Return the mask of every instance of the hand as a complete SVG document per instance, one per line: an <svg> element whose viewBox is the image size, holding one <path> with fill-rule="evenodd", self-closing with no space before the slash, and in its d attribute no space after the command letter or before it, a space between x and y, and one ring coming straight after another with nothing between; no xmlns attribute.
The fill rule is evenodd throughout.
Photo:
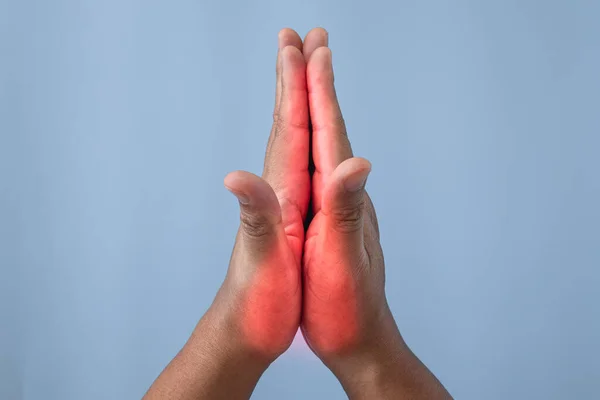
<svg viewBox="0 0 600 400"><path fill-rule="evenodd" d="M353 157L345 125L335 92L331 50L327 46L327 35L322 29L315 29L308 34L305 41L304 54L307 64L307 80L312 130L312 154L315 168L312 179L312 191L314 216L307 230L303 268L304 278L303 298L304 304L302 327L305 338L317 355L326 360L372 345L377 341L379 328L391 317L384 293L384 266L377 221L373 206L364 188L371 165L366 159Z"/></svg>
<svg viewBox="0 0 600 400"><path fill-rule="evenodd" d="M353 157L335 92L330 51L327 47L327 32L317 28L307 35L304 45L295 31L285 29L280 32L274 122L267 148L262 178L240 170L225 177L225 186L239 198L241 222L226 278L212 305L200 321L186 345L152 385L145 398L216 398L237 399L248 398L261 375L270 363L289 347L300 323L307 343L338 378L351 398L449 398L445 390L404 344L385 299L383 258L374 208L363 187L371 167L369 161ZM309 159L309 123L312 122L314 171L311 182ZM308 212L311 189L314 215L305 237L304 224Z"/></svg>
<svg viewBox="0 0 600 400"><path fill-rule="evenodd" d="M157 379L147 393L145 399L175 398L180 399L248 399L261 375L271 362L288 348L298 330L301 312L301 263L304 240L304 220L307 213L310 195L309 156L309 129L305 63L302 51L302 40L294 30L284 29L279 35L275 110L273 114L273 125L268 143L262 178L247 172L237 171L229 174L223 183L239 199L241 221L226 277L212 305L200 321L185 346Z"/></svg>
<svg viewBox="0 0 600 400"><path fill-rule="evenodd" d="M312 195L314 216L307 230L303 264L303 310L301 326L308 345L336 375L351 398L422 398L427 399L450 398L444 388L408 348L402 338L387 303L384 288L384 261L375 209L364 187L372 166L366 159L353 157L344 120L336 97L331 51L327 46L327 33L321 29L315 29L308 34L304 42L304 55L307 62L307 84L312 132L312 154L315 169L312 178Z"/></svg>
<svg viewBox="0 0 600 400"><path fill-rule="evenodd" d="M304 221L308 208L310 193L310 178L308 170L309 127L305 67L301 39L296 32L290 29L283 29L279 35L279 49L277 69L276 97L272 128L267 148L262 179L248 172L239 171L229 174L225 179L225 186L240 199L241 221L226 280L212 307L215 314L228 316L236 331L241 333L240 341L255 351L273 360L289 347L298 329L301 310L301 278L300 274L304 233Z"/></svg>

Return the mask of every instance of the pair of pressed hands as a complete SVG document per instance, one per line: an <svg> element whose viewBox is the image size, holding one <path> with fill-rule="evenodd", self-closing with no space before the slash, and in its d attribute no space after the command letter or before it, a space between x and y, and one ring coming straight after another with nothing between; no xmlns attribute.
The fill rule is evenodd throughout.
<svg viewBox="0 0 600 400"><path fill-rule="evenodd" d="M310 31L303 41L295 31L284 28L279 34L274 120L267 148L262 178L247 172L235 171L225 178L225 186L240 200L241 222L226 278L212 305L200 321L185 346L152 385L144 399L248 399L265 369L290 346L299 326L309 347L336 376L351 399L447 399L451 396L404 343L387 303L384 290L384 263L374 206L364 188L371 166L367 160L353 156L335 90L331 51L328 47L328 33L320 27Z"/></svg>

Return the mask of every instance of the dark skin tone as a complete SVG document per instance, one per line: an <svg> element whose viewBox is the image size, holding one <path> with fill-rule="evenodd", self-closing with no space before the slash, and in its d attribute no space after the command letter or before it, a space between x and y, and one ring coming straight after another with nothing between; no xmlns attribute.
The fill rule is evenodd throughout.
<svg viewBox="0 0 600 400"><path fill-rule="evenodd" d="M311 349L339 380L350 399L452 399L448 392L405 344L386 301L384 286L384 261L374 207L364 187L371 165L367 160L353 156L345 125L335 92L331 51L328 47L328 34L322 27L310 30L303 42L295 31L284 28L279 34L274 121L267 147L262 178L239 170L225 177L225 186L239 199L241 221L226 278L212 305L199 322L187 343L151 386L144 399L248 399L260 377L269 365L289 347L299 327Z"/></svg>

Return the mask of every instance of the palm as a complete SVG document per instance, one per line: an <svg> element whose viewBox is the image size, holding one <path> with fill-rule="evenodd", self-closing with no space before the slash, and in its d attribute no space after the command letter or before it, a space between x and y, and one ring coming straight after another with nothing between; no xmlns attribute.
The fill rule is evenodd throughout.
<svg viewBox="0 0 600 400"><path fill-rule="evenodd" d="M270 353L278 354L284 351L291 343L298 329L302 304L301 277L299 272L304 236L303 219L306 212L306 206L303 210L299 205L305 196L308 205L309 177L307 172L304 176L298 175L294 185L284 186L278 193L278 198L282 213L282 220L285 236L280 238L278 242L263 263L267 264L267 268L260 268L254 276L254 282L250 287L247 297L248 308L246 312L248 319L245 324L248 328L256 346ZM305 195L298 189L305 188Z"/></svg>
<svg viewBox="0 0 600 400"><path fill-rule="evenodd" d="M256 270L247 286L247 292L243 295L245 305L243 314L245 319L242 325L246 331L246 337L253 347L268 355L277 355L283 352L291 343L298 327L301 307L301 285L297 260L292 248L296 239L283 237L272 249Z"/></svg>
<svg viewBox="0 0 600 400"><path fill-rule="evenodd" d="M280 353L288 347L296 333L299 325L302 302L301 277L300 273L304 235L304 220L307 213L310 194L310 176L308 170L308 158L309 140L305 64L301 51L303 43L296 33L290 30L284 30L280 36L280 53L278 57L278 77L274 121L266 152L264 170L262 176L277 198L281 212L282 234L275 239L276 243L271 243L266 256L261 259L245 297L247 320L244 325L248 330L248 336L254 340L256 345L269 352ZM285 70L281 67L285 61Z"/></svg>
<svg viewBox="0 0 600 400"><path fill-rule="evenodd" d="M315 216L308 229L305 250L305 261L303 267L304 274L303 309L302 331L307 342L317 353L331 353L338 352L354 340L356 328L355 311L355 303L356 295L353 278L340 260L335 259L335 252L323 251L329 247L325 233L326 217L320 211Z"/></svg>
<svg viewBox="0 0 600 400"><path fill-rule="evenodd" d="M359 326L363 321L359 320L361 295L357 282L360 278L356 272L361 270L360 266L367 266L368 262L362 239L348 248L346 228L356 230L357 226L347 227L336 225L339 215L331 215L329 207L325 208L325 204L332 199L332 188L340 183L340 172L356 174L371 167L366 160L352 159L352 153L333 83L333 73L330 50L325 47L310 46L305 42L305 47L312 47L304 57L308 59L307 76L310 115L313 127L312 140L312 153L315 169L312 180L313 219L308 227L304 249L303 270L303 298L302 331L310 347L321 356L342 351L356 342ZM356 222L362 232L363 219L355 215L348 215L348 220ZM361 255L357 257L349 257L349 253ZM345 168L338 169L346 159ZM369 203L365 194L365 203Z"/></svg>

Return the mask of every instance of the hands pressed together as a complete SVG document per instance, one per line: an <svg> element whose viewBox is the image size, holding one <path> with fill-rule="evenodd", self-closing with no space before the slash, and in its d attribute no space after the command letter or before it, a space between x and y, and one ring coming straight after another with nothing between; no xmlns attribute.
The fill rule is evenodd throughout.
<svg viewBox="0 0 600 400"><path fill-rule="evenodd" d="M239 199L241 221L226 278L212 305L200 321L187 343L149 389L144 399L248 399L265 369L289 347L299 327L310 348L336 376L350 399L447 399L451 396L404 343L387 303L384 288L384 262L375 210L364 186L372 165L363 158L354 157L336 95L331 51L328 47L328 34L323 28L310 30L303 42L295 30L283 29L279 34L276 91L273 123L267 147L262 178L248 172L236 171L225 177L225 186Z"/></svg>

